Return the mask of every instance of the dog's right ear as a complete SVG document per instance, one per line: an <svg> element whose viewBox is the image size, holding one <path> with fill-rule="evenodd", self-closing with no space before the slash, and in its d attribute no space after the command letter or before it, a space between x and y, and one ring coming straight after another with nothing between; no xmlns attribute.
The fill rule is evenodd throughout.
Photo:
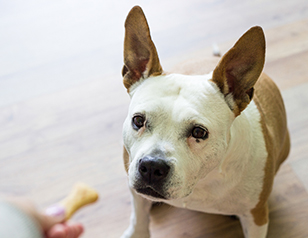
<svg viewBox="0 0 308 238"><path fill-rule="evenodd" d="M144 14L140 6L135 6L129 13L126 19L125 26L124 53L124 65L122 70L123 80L124 85L127 89L128 93L133 84L137 82L141 79L148 78L149 76L158 75L162 74L162 68L160 64L156 48L151 38L148 24Z"/></svg>

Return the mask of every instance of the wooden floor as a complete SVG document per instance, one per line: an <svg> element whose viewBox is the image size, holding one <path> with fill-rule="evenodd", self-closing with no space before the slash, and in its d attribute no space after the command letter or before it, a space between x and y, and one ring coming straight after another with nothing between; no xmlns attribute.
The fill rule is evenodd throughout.
<svg viewBox="0 0 308 238"><path fill-rule="evenodd" d="M66 195L76 181L85 181L100 192L100 201L79 212L72 218L85 224L86 229L83 238L118 238L128 225L131 208L131 204L127 181L121 156L122 152L121 130L129 102L121 77L124 24L125 17L132 6L138 4L142 6L147 16L163 67L168 71L175 63L195 57L211 57L211 46L214 41L224 53L251 26L260 25L264 28L267 41L267 56L265 72L271 76L281 89L286 106L292 142L291 154L278 173L270 200L270 221L268 238L304 238L308 237L308 87L308 0L263 0L241 1L205 0L135 1L128 0L85 1L81 0L40 2L34 0L24 1L13 0L0 2L0 195L28 196L43 208L58 201ZM151 226L152 238L243 237L239 222L228 217L206 214L159 205L152 209Z"/></svg>

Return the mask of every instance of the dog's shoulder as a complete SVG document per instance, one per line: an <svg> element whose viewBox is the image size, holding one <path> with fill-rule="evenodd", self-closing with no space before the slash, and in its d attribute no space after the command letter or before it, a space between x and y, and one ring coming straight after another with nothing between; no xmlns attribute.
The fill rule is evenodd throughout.
<svg viewBox="0 0 308 238"><path fill-rule="evenodd" d="M261 123L264 136L269 156L273 157L275 165L275 172L277 171L280 165L286 158L289 152L290 143L289 139L289 135L287 125L286 113L282 97L280 92L278 88L272 79L264 73L262 73L255 86L255 90L253 99L260 113L261 117Z"/></svg>
<svg viewBox="0 0 308 238"><path fill-rule="evenodd" d="M278 88L271 78L265 74L262 73L254 87L255 89L253 99L260 113L260 121L263 134L268 155L264 169L263 188L259 196L259 202L254 209L250 210L255 219L255 223L260 225L264 223L263 214L267 208L263 205L267 203L266 202L271 191L274 176L282 162L287 158L290 148L290 142L289 133L287 128L286 113L282 97Z"/></svg>

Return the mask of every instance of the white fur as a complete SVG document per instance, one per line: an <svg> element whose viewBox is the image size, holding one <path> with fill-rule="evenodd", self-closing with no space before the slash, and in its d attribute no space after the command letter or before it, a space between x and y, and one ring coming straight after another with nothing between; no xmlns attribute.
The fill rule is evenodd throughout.
<svg viewBox="0 0 308 238"><path fill-rule="evenodd" d="M131 89L130 94L132 98L127 118L124 123L123 132L124 144L129 154L130 162L128 175L130 188L133 188L136 182L137 167L140 159L156 150L163 152L168 160L174 167L172 177L165 188L170 198L163 201L174 206L205 212L222 214L239 215L244 228L252 231L249 237L266 237L256 235L259 231L253 231L251 223L252 217L248 212L257 204L262 187L267 153L260 123L260 115L253 100L239 117L235 117L229 106L233 104L232 98L225 99L216 85L210 81L212 74L200 76L187 76L175 74L170 74L146 79ZM198 142L193 138L184 133L190 125L201 125L207 128L209 132L209 138ZM135 113L145 114L150 129L144 128L137 131L132 128L131 120ZM143 195L144 199L136 194L142 202L145 198L155 201L161 201L159 199ZM132 213L138 213L142 208L136 209ZM137 237L133 235L124 237Z"/></svg>
<svg viewBox="0 0 308 238"><path fill-rule="evenodd" d="M203 179L199 180L192 194L188 197L176 200L166 201L169 204L180 207L184 204L186 208L205 212L234 215L247 212L255 207L259 200L259 196L263 185L264 171L267 155L263 136L259 122L260 116L253 100L245 111L238 117L234 121L231 127L230 140L228 144L228 148L218 167L213 170Z"/></svg>
<svg viewBox="0 0 308 238"><path fill-rule="evenodd" d="M130 225L121 237L122 238L148 238L150 237L149 226L149 213L151 206L151 201L148 200L143 198L136 194L135 190L130 189L131 191L133 204L132 205L132 209L133 209L130 220Z"/></svg>

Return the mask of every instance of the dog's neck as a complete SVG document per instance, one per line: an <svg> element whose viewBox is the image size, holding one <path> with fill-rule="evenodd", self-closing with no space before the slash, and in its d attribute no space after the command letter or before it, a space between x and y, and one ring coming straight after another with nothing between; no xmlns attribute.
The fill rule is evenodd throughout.
<svg viewBox="0 0 308 238"><path fill-rule="evenodd" d="M266 157L265 152L257 148L265 148L260 143L264 144L263 135L258 129L258 125L260 124L260 116L257 112L257 108L253 100L249 105L242 113L242 114L235 119L230 130L230 136L229 145L226 153L219 166L219 173L224 176L226 175L239 178L244 171L246 173L252 169L255 163L251 158L262 158Z"/></svg>

